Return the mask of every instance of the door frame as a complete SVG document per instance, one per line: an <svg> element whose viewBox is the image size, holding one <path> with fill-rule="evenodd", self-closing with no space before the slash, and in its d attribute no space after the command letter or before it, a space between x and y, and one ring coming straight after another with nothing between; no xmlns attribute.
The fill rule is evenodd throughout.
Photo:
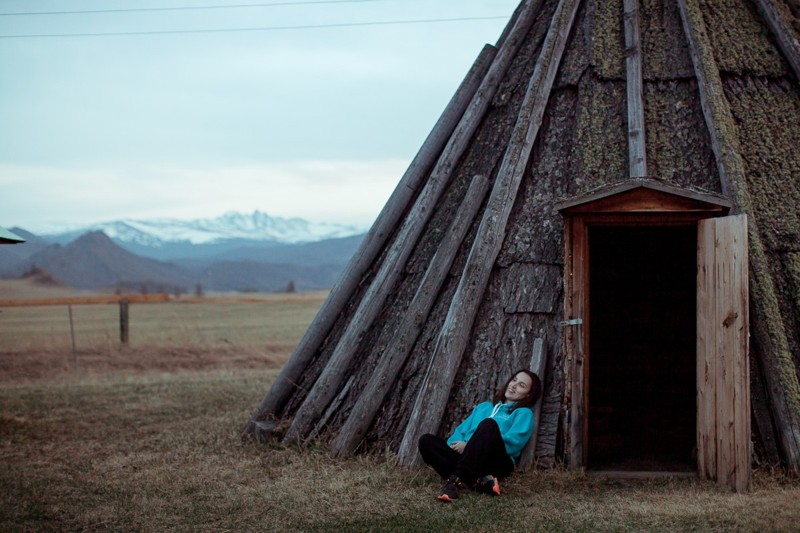
<svg viewBox="0 0 800 533"><path fill-rule="evenodd" d="M684 189L646 178L627 180L559 203L555 206L565 219L564 250L564 319L561 323L565 362L565 387L563 411L566 415L564 438L564 449L568 465L573 468L586 468L588 453L588 435L589 367L591 359L589 337L591 329L589 319L590 283L589 229L599 226L697 226L700 220L728 215L732 204L725 198L716 194Z"/></svg>

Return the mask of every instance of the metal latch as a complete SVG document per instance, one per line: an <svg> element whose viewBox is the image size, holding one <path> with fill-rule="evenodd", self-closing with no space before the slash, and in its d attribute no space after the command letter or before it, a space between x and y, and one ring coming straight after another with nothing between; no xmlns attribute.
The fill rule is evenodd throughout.
<svg viewBox="0 0 800 533"><path fill-rule="evenodd" d="M574 318L572 319L559 322L559 326L563 327L572 326L582 325L584 323L583 322L582 318Z"/></svg>

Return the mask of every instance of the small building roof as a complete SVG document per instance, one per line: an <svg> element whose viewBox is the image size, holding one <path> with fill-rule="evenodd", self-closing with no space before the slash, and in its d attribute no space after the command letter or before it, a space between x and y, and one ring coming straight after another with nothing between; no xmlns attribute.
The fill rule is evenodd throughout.
<svg viewBox="0 0 800 533"><path fill-rule="evenodd" d="M23 238L0 226L0 244L15 244L27 242Z"/></svg>

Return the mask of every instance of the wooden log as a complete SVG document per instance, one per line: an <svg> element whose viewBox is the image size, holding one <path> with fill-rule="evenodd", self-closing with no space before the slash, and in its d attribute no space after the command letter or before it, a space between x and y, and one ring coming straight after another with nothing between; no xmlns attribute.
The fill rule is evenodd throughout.
<svg viewBox="0 0 800 533"><path fill-rule="evenodd" d="M371 285L349 323L324 369L306 398L298 410L284 438L285 443L301 441L341 386L342 380L350 368L355 349L381 309L410 255L456 168L479 126L506 72L535 19L535 7L541 0L530 0L504 45L498 52L490 68L450 139L417 200L408 214Z"/></svg>
<svg viewBox="0 0 800 533"><path fill-rule="evenodd" d="M398 463L409 467L418 463L417 441L422 434L437 432L455 376L471 333L473 323L495 261L503 242L506 225L539 130L552 86L579 5L581 0L560 0L541 50L495 183L470 253L431 358L431 362L416 401L398 453Z"/></svg>
<svg viewBox="0 0 800 533"><path fill-rule="evenodd" d="M800 388L783 323L773 281L750 198L734 120L724 94L722 82L702 16L694 0L677 0L698 83L701 105L710 135L724 193L735 200L734 212L748 213L750 217L748 224L749 254L749 289L751 293L751 332L768 391L771 410L776 422L778 439L782 456L789 470L795 474L800 474Z"/></svg>
<svg viewBox="0 0 800 533"><path fill-rule="evenodd" d="M800 41L793 34L792 29L788 25L786 19L781 16L776 7L773 0L754 0L759 10L776 39L777 43L785 58L793 70L795 75L796 81L800 81Z"/></svg>
<svg viewBox="0 0 800 533"><path fill-rule="evenodd" d="M296 389L296 384L329 333L334 323L351 297L364 275L378 256L436 161L482 83L497 53L497 49L487 44L483 49L441 116L426 139L371 228L334 287L268 392L251 415L250 421L264 418L277 412ZM254 426L249 423L245 426L245 433L252 433Z"/></svg>
<svg viewBox="0 0 800 533"><path fill-rule="evenodd" d="M544 386L546 378L547 360L547 353L544 347L544 341L540 338L535 338L532 357L529 365L529 369L538 375L542 383L542 394L534 407L534 419L535 423L534 432L530 440L521 453L517 468L521 471L527 471L533 466L537 447L537 441L541 423L541 412L544 395Z"/></svg>
<svg viewBox="0 0 800 533"><path fill-rule="evenodd" d="M455 218L448 228L400 325L389 343L389 347L383 355L345 423L330 447L335 455L344 456L352 454L368 430L377 413L403 367L424 325L461 245L474 220L485 198L489 183L487 177L475 175Z"/></svg>
<svg viewBox="0 0 800 533"><path fill-rule="evenodd" d="M647 176L647 163L644 118L644 107L642 73L642 55L640 37L639 14L639 0L624 0L624 20L626 55L627 89L629 165L629 177L634 178L639 178Z"/></svg>
<svg viewBox="0 0 800 533"><path fill-rule="evenodd" d="M698 475L702 479L717 480L716 441L716 378L717 374L715 352L713 348L716 344L716 329L714 325L715 312L711 312L714 304L713 295L715 283L715 254L713 225L706 223L701 223L698 230L697 279L697 330L696 334L697 358L697 460Z"/></svg>
<svg viewBox="0 0 800 533"><path fill-rule="evenodd" d="M328 421L338 409L349 393L354 381L354 376L351 375L346 384L328 407L308 437L309 440L313 440L317 438L324 428Z"/></svg>

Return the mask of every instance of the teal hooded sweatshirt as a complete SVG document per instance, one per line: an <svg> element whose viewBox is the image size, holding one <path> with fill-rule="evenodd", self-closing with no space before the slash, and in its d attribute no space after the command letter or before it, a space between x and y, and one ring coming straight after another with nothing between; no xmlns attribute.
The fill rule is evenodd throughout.
<svg viewBox="0 0 800 533"><path fill-rule="evenodd" d="M516 465L523 448L533 433L535 423L533 411L525 406L511 411L514 402L493 404L489 402L484 402L477 405L467 419L457 426L447 441L448 446L457 441L468 442L481 422L488 418L493 418L498 425L505 447L506 452Z"/></svg>

